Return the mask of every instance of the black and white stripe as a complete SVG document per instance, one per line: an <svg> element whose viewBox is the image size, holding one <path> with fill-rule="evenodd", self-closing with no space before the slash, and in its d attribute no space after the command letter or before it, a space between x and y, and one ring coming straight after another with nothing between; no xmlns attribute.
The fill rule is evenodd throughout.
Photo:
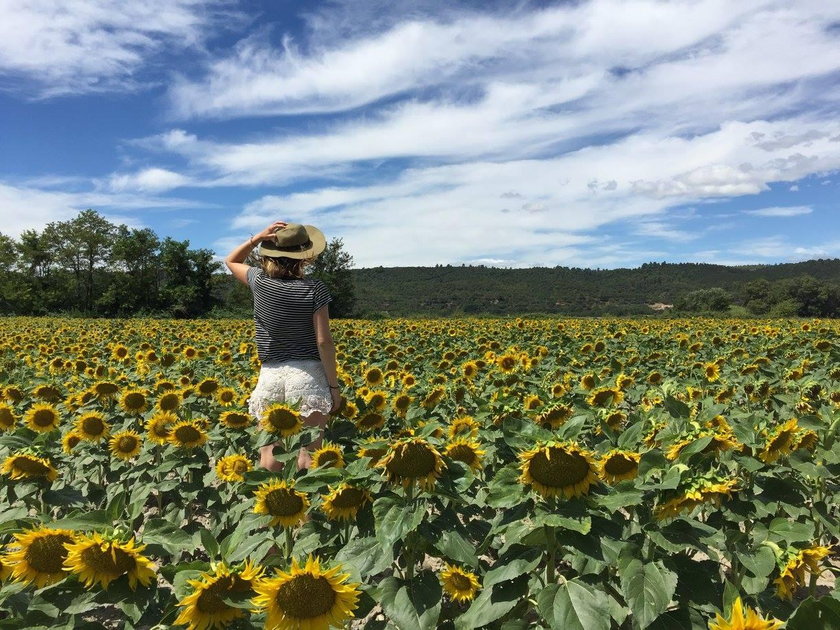
<svg viewBox="0 0 840 630"><path fill-rule="evenodd" d="M321 280L313 278L296 279L276 278L269 277L262 269L253 267L248 270L248 282L253 294L254 314L257 350L260 361L320 360L313 322L313 313L330 302L332 298L327 287Z"/></svg>

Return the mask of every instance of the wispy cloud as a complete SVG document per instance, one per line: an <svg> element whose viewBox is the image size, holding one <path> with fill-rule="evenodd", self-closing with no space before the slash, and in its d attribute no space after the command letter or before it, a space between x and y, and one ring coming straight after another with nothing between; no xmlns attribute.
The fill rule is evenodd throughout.
<svg viewBox="0 0 840 630"><path fill-rule="evenodd" d="M211 25L219 25L222 16L233 17L228 0L145 0L141 3L116 0L4 0L0 32L0 72L6 77L6 86L40 98L92 92L133 90L143 86L146 80L137 76L137 72L164 50L175 51L200 44Z"/></svg>
<svg viewBox="0 0 840 630"><path fill-rule="evenodd" d="M766 217L790 217L811 214L814 210L809 206L788 206L786 207L770 207L751 210L744 210L743 212L747 214Z"/></svg>

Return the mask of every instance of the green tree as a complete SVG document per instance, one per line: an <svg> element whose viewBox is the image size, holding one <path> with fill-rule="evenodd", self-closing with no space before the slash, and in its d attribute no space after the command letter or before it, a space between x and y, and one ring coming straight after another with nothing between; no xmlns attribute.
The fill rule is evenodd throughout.
<svg viewBox="0 0 840 630"><path fill-rule="evenodd" d="M724 289L717 287L707 289L703 289L691 291L680 296L675 303L675 309L688 312L723 312L727 310L732 302L732 296Z"/></svg>
<svg viewBox="0 0 840 630"><path fill-rule="evenodd" d="M327 245L324 251L315 261L311 268L311 275L320 279L327 285L333 298L329 306L330 316L339 318L350 317L353 313L356 304L355 289L351 272L353 257L344 248L343 238L333 238Z"/></svg>
<svg viewBox="0 0 840 630"><path fill-rule="evenodd" d="M159 276L158 272L160 240L151 228L131 229L121 224L117 229L111 252L111 260L114 277L109 294L103 296L99 303L106 305L110 313L122 312L131 313L141 310L151 310L159 307Z"/></svg>

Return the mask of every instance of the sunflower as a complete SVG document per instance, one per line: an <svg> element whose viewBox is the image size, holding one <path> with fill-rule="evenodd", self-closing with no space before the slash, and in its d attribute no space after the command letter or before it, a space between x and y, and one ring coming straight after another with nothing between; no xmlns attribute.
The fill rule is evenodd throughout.
<svg viewBox="0 0 840 630"><path fill-rule="evenodd" d="M592 390L595 386L595 374L587 373L582 376L579 381L579 386L583 389L587 391Z"/></svg>
<svg viewBox="0 0 840 630"><path fill-rule="evenodd" d="M142 445L142 439L139 434L131 430L125 430L112 435L109 442L110 453L114 456L124 460L129 460L138 454Z"/></svg>
<svg viewBox="0 0 840 630"><path fill-rule="evenodd" d="M131 589L135 590L138 583L147 586L152 582L156 574L151 561L141 554L146 545L136 545L133 537L123 540L116 536L103 536L97 532L90 534L81 534L75 542L67 545L68 555L64 562L66 569L77 575L88 589L98 582L102 588L107 589L110 583L126 574Z"/></svg>
<svg viewBox="0 0 840 630"><path fill-rule="evenodd" d="M478 374L479 368L475 361L466 361L461 367L461 371L464 378L468 380L472 380Z"/></svg>
<svg viewBox="0 0 840 630"><path fill-rule="evenodd" d="M61 390L52 385L44 384L35 387L32 391L33 396L49 403L58 403L63 397Z"/></svg>
<svg viewBox="0 0 840 630"><path fill-rule="evenodd" d="M156 408L161 411L166 412L172 412L180 407L182 400L180 394L175 391L166 391L160 395L156 402Z"/></svg>
<svg viewBox="0 0 840 630"><path fill-rule="evenodd" d="M216 390L215 397L219 404L223 406L229 406L235 403L236 397L236 390L230 387L223 387Z"/></svg>
<svg viewBox="0 0 840 630"><path fill-rule="evenodd" d="M517 356L510 354L504 354L497 357L495 361L500 371L505 374L513 373L519 363Z"/></svg>
<svg viewBox="0 0 840 630"><path fill-rule="evenodd" d="M125 390L120 397L119 404L122 409L129 415L140 415L148 409L148 405L147 394L145 390L137 387Z"/></svg>
<svg viewBox="0 0 840 630"><path fill-rule="evenodd" d="M686 447L698 440L707 437L711 438L709 444L703 448L702 453L717 453L734 449L739 449L743 446L734 435L726 431L702 431L694 436L678 441L669 448L666 454L666 458L672 461L676 459Z"/></svg>
<svg viewBox="0 0 840 630"><path fill-rule="evenodd" d="M481 587L477 575L460 567L445 563L445 567L440 576L440 581L444 591L448 594L450 598L461 603L472 600Z"/></svg>
<svg viewBox="0 0 840 630"><path fill-rule="evenodd" d="M274 433L278 433L284 437L296 434L302 429L303 424L298 412L289 406L282 403L275 403L265 410L261 417L261 427L265 430Z"/></svg>
<svg viewBox="0 0 840 630"><path fill-rule="evenodd" d="M111 359L115 361L122 362L128 359L130 355L129 348L122 344L117 344L112 348L111 355Z"/></svg>
<svg viewBox="0 0 840 630"><path fill-rule="evenodd" d="M364 398L366 406L373 411L380 412L387 406L387 392L380 390L372 390Z"/></svg>
<svg viewBox="0 0 840 630"><path fill-rule="evenodd" d="M381 414L373 411L369 411L356 420L355 425L360 431L369 432L380 428L384 426L385 420L384 416Z"/></svg>
<svg viewBox="0 0 840 630"><path fill-rule="evenodd" d="M448 432L451 439L459 436L468 437L474 437L478 436L479 424L472 416L459 416L450 421Z"/></svg>
<svg viewBox="0 0 840 630"><path fill-rule="evenodd" d="M647 382L652 385L657 385L661 383L663 379L663 377L661 373L657 371L651 371L646 378Z"/></svg>
<svg viewBox="0 0 840 630"><path fill-rule="evenodd" d="M110 425L106 422L103 414L95 411L88 411L81 415L77 420L75 424L75 431L85 440L93 442L98 442L106 438L110 430Z"/></svg>
<svg viewBox="0 0 840 630"><path fill-rule="evenodd" d="M49 459L38 457L28 453L22 452L6 457L0 470L0 474L9 476L12 480L25 479L45 479L50 482L54 481L58 477L58 472L53 466Z"/></svg>
<svg viewBox="0 0 840 630"><path fill-rule="evenodd" d="M421 404L424 408L429 409L433 408L442 401L446 393L446 389L441 386L437 386L428 393Z"/></svg>
<svg viewBox="0 0 840 630"><path fill-rule="evenodd" d="M575 442L560 442L553 441L537 445L534 449L523 452L519 455L521 474L519 479L522 484L529 484L537 493L546 498L561 496L568 498L578 497L588 493L591 484L597 482L597 478L595 465L589 453L583 450Z"/></svg>
<svg viewBox="0 0 840 630"><path fill-rule="evenodd" d="M234 454L219 458L215 467L216 475L224 481L244 481L243 473L252 470L252 462L245 455L237 454Z"/></svg>
<svg viewBox="0 0 840 630"><path fill-rule="evenodd" d="M319 559L309 556L303 567L293 558L289 572L277 570L274 577L258 580L253 588L258 595L252 600L259 612L266 612L266 627L282 630L327 630L332 626L343 627L347 619L352 617L361 593L356 583L348 583L349 574L341 574L341 564L325 571L321 568Z"/></svg>
<svg viewBox="0 0 840 630"><path fill-rule="evenodd" d="M0 431L8 431L13 429L17 421L17 417L11 407L4 403L0 403Z"/></svg>
<svg viewBox="0 0 840 630"><path fill-rule="evenodd" d="M703 374L706 380L710 382L714 382L718 380L720 376L720 366L715 362L711 362L703 364Z"/></svg>
<svg viewBox="0 0 840 630"><path fill-rule="evenodd" d="M408 437L396 441L391 444L387 454L377 462L376 466L384 469L391 483L399 483L406 489L415 482L422 488L428 491L433 489L436 480L440 475L445 465L438 450L424 439L417 437Z"/></svg>
<svg viewBox="0 0 840 630"><path fill-rule="evenodd" d="M777 427L767 439L763 450L759 453L758 457L766 463L770 463L774 462L782 456L790 453L793 449L796 443L796 435L799 430L797 418L792 418L783 424Z"/></svg>
<svg viewBox="0 0 840 630"><path fill-rule="evenodd" d="M635 478L637 474L641 455L637 452L614 449L604 455L598 462L598 469L600 477L607 482L613 484L623 480L627 480Z"/></svg>
<svg viewBox="0 0 840 630"><path fill-rule="evenodd" d="M625 391L635 384L635 379L631 376L627 375L623 373L621 373L616 376L615 382L616 386L623 391Z"/></svg>
<svg viewBox="0 0 840 630"><path fill-rule="evenodd" d="M358 409L357 405L353 402L345 399L343 404L338 413L343 417L351 420L356 417L358 413Z"/></svg>
<svg viewBox="0 0 840 630"><path fill-rule="evenodd" d="M73 449L83 440L82 436L77 432L75 430L71 430L65 434L62 438L62 451L68 454L72 453Z"/></svg>
<svg viewBox="0 0 840 630"><path fill-rule="evenodd" d="M371 460L369 467L375 466L378 461L386 454L388 449L384 446L380 446L383 442L376 438L371 438L362 444L358 450L358 457L369 457Z"/></svg>
<svg viewBox="0 0 840 630"><path fill-rule="evenodd" d="M724 498L730 497L732 492L737 489L738 479L707 478L703 477L691 481L687 487L670 499L659 505L655 511L655 515L658 520L677 516L682 513L690 512L699 505L708 503L714 506L719 506Z"/></svg>
<svg viewBox="0 0 840 630"><path fill-rule="evenodd" d="M765 619L754 610L748 607L744 607L739 595L733 603L728 618L724 618L720 614L716 614L715 620L709 622L709 630L778 630L783 623L775 618Z"/></svg>
<svg viewBox="0 0 840 630"><path fill-rule="evenodd" d="M452 459L466 464L471 468L475 470L481 469L483 465L481 459L486 452L480 449L480 444L474 440L462 438L457 438L448 445L445 450L445 454Z"/></svg>
<svg viewBox="0 0 840 630"><path fill-rule="evenodd" d="M218 380L212 377L207 377L199 382L197 386L197 395L205 397L211 397L220 387Z"/></svg>
<svg viewBox="0 0 840 630"><path fill-rule="evenodd" d="M9 385L2 390L2 398L9 402L13 403L17 403L21 402L25 398L25 394L23 390L19 387L15 385Z"/></svg>
<svg viewBox="0 0 840 630"><path fill-rule="evenodd" d="M616 387L600 387L602 388L593 389L587 399L587 403L590 407L605 408L618 405L624 400L624 394L622 390Z"/></svg>
<svg viewBox="0 0 840 630"><path fill-rule="evenodd" d="M544 427L548 426L555 429L564 424L573 414L573 408L564 404L556 403L542 410L534 418L534 422Z"/></svg>
<svg viewBox="0 0 840 630"><path fill-rule="evenodd" d="M115 382L102 380L95 383L89 389L100 402L108 402L115 400L120 389L119 385Z"/></svg>
<svg viewBox="0 0 840 630"><path fill-rule="evenodd" d="M345 464L341 448L332 443L324 442L321 448L317 449L312 455L312 468L344 468Z"/></svg>
<svg viewBox="0 0 840 630"><path fill-rule="evenodd" d="M247 427L251 422L251 415L242 412L229 410L222 413L219 419L222 424L229 428L234 428L238 429Z"/></svg>
<svg viewBox="0 0 840 630"><path fill-rule="evenodd" d="M374 387L380 384L384 381L384 375L381 369L377 367L370 367L364 374L364 380L367 385Z"/></svg>
<svg viewBox="0 0 840 630"><path fill-rule="evenodd" d="M321 507L329 520L350 520L355 519L358 512L365 504L372 501L371 493L368 490L354 486L344 482L328 492L328 494L322 496L323 501Z"/></svg>
<svg viewBox="0 0 840 630"><path fill-rule="evenodd" d="M254 511L258 514L267 514L273 517L269 524L274 526L279 525L286 527L293 527L304 520L309 504L309 500L305 494L294 490L293 483L289 484L284 480L276 480L260 484L255 492L256 501Z"/></svg>
<svg viewBox="0 0 840 630"><path fill-rule="evenodd" d="M148 439L157 444L163 445L168 443L172 427L179 422L178 416L171 412L167 411L155 413L146 423L145 427Z"/></svg>
<svg viewBox="0 0 840 630"><path fill-rule="evenodd" d="M404 418L413 399L409 394L403 392L394 397L392 401L392 408L397 417Z"/></svg>
<svg viewBox="0 0 840 630"><path fill-rule="evenodd" d="M241 567L231 569L224 563L212 564L212 572L204 572L196 579L187 580L188 585L193 589L191 594L185 597L177 605L182 608L175 622L176 625L185 625L190 630L210 630L223 627L246 614L245 609L229 605L224 599L236 599L252 594L255 581L262 577L263 570L247 559Z"/></svg>
<svg viewBox="0 0 840 630"><path fill-rule="evenodd" d="M53 405L46 403L36 403L28 409L24 415L24 420L29 427L36 432L43 433L51 432L57 428L60 422L60 415L57 409Z"/></svg>
<svg viewBox="0 0 840 630"><path fill-rule="evenodd" d="M63 563L68 554L65 544L74 542L75 534L72 530L48 528L42 525L22 533L14 533L15 542L11 545L15 550L8 552L2 562L11 566L11 579L40 588L60 581L68 575L64 570Z"/></svg>
<svg viewBox="0 0 840 630"><path fill-rule="evenodd" d="M172 444L178 447L190 449L205 444L207 440L207 434L201 424L196 420L183 420L172 426L168 441Z"/></svg>

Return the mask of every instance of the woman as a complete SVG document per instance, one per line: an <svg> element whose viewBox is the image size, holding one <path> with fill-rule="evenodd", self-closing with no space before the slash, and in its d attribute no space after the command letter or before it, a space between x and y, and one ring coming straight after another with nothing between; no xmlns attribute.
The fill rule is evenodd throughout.
<svg viewBox="0 0 840 630"><path fill-rule="evenodd" d="M338 383L334 344L329 329L328 302L332 299L326 286L319 279L304 278L304 267L313 261L327 246L323 233L313 226L288 223L277 221L233 250L224 261L236 278L252 288L257 350L261 366L258 382L249 399L249 411L257 419L274 402L300 403L300 414L304 424L319 428L318 436L308 447L315 449L321 446L323 429L329 414L337 411L341 402ZM260 448L261 467L278 472L283 467L272 454L277 443ZM297 461L298 469L310 468L312 459L309 450L301 446ZM249 266L243 262L257 243L260 268Z"/></svg>

